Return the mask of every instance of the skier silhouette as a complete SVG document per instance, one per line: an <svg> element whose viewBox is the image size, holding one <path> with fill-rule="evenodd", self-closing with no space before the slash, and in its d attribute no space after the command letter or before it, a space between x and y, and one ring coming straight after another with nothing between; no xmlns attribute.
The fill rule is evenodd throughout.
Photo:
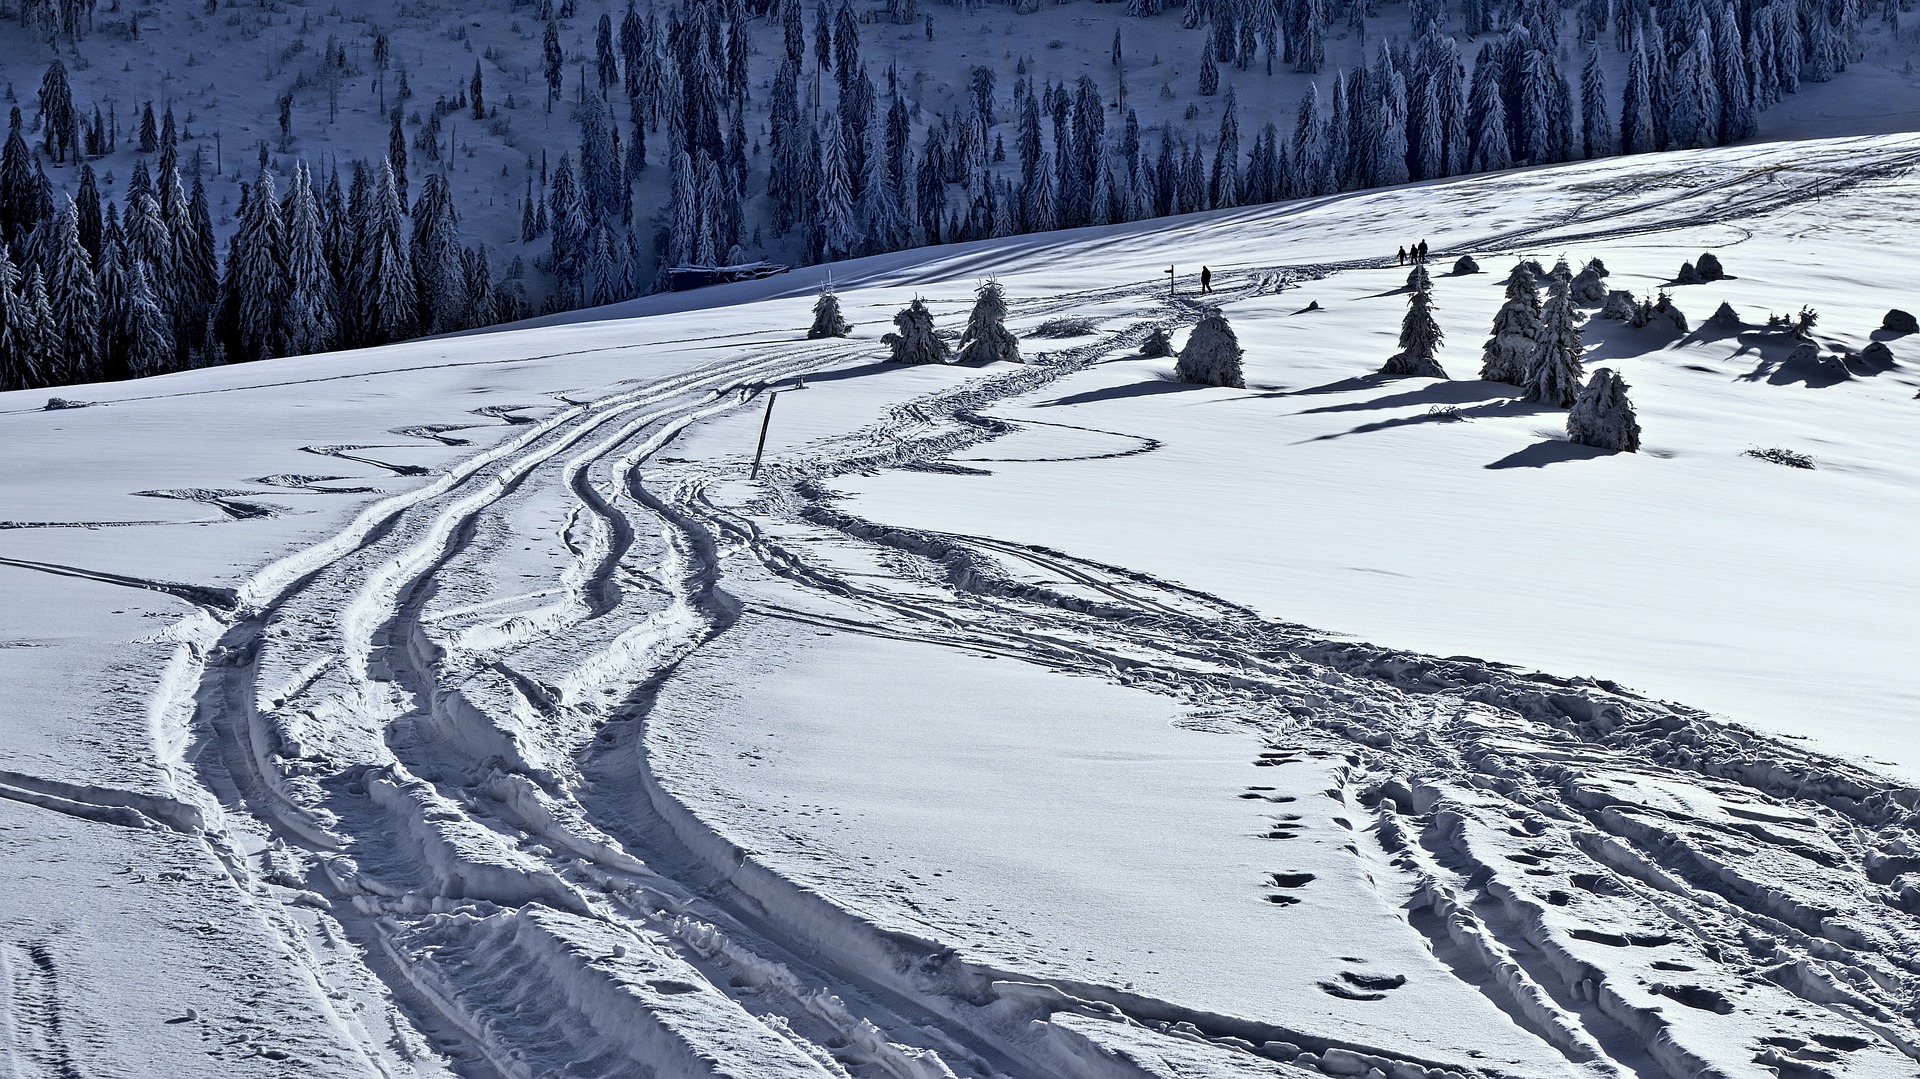
<svg viewBox="0 0 1920 1079"><path fill-rule="evenodd" d="M1200 276L1201 290L1203 294L1211 293L1210 280L1211 282L1211 273L1209 267L1203 266Z"/></svg>

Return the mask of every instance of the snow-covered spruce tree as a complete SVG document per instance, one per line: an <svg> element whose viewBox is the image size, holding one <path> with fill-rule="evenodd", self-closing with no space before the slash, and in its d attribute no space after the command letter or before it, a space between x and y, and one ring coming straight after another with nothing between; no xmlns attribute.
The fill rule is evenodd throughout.
<svg viewBox="0 0 1920 1079"><path fill-rule="evenodd" d="M1433 305L1429 289L1421 288L1410 297L1399 340L1401 351L1389 359L1382 369L1382 373L1390 377L1424 377L1444 379L1449 377L1437 360L1436 353L1443 340L1443 334L1433 316Z"/></svg>
<svg viewBox="0 0 1920 1079"><path fill-rule="evenodd" d="M1505 293L1506 301L1495 317L1491 336L1484 345L1481 375L1482 380L1520 385L1524 379L1527 362L1538 346L1541 304L1532 273L1525 262L1516 264L1507 281Z"/></svg>
<svg viewBox="0 0 1920 1079"><path fill-rule="evenodd" d="M1526 400L1543 402L1555 408L1570 408L1576 400L1584 373L1581 357L1583 346L1567 281L1556 278L1549 287L1549 297L1543 310L1538 347L1528 363L1523 382Z"/></svg>
<svg viewBox="0 0 1920 1079"><path fill-rule="evenodd" d="M1627 290L1609 290L1599 317L1614 320L1629 321L1635 318L1636 304L1632 293Z"/></svg>
<svg viewBox="0 0 1920 1079"><path fill-rule="evenodd" d="M36 357L26 350L32 331L30 323L31 313L21 292L21 278L4 244L0 244L0 390L31 389L43 385Z"/></svg>
<svg viewBox="0 0 1920 1079"><path fill-rule="evenodd" d="M882 340L891 348L891 362L913 364L944 364L950 361L948 346L935 332L933 318L922 298L916 296L910 304L895 315L893 321L899 332L886 334Z"/></svg>
<svg viewBox="0 0 1920 1079"><path fill-rule="evenodd" d="M1577 303L1588 304L1603 303L1607 296L1607 288L1605 282L1606 272L1605 267L1596 260L1590 260L1572 280L1570 288L1572 297Z"/></svg>
<svg viewBox="0 0 1920 1079"><path fill-rule="evenodd" d="M808 339L843 338L850 334L852 327L843 318L836 293L830 284L823 287L814 306L814 320L806 335Z"/></svg>
<svg viewBox="0 0 1920 1079"><path fill-rule="evenodd" d="M53 234L47 238L43 263L48 269L46 288L56 326L62 338L60 375L62 382L97 381L101 376L99 345L100 304L91 257L80 240L76 205L71 198L50 225Z"/></svg>
<svg viewBox="0 0 1920 1079"><path fill-rule="evenodd" d="M1609 368L1596 369L1585 388L1581 390L1569 414L1567 427L1569 439L1573 443L1615 452L1637 452L1640 446L1640 428L1623 379Z"/></svg>
<svg viewBox="0 0 1920 1079"><path fill-rule="evenodd" d="M1431 287L1430 277L1423 262L1416 262L1407 279L1406 288L1418 292L1429 291Z"/></svg>
<svg viewBox="0 0 1920 1079"><path fill-rule="evenodd" d="M1003 288L998 281L990 278L976 289L976 301L961 341L957 360L962 363L1021 362L1017 339L1004 325L1007 309Z"/></svg>
<svg viewBox="0 0 1920 1079"><path fill-rule="evenodd" d="M1173 355L1170 336L1164 327L1156 327L1151 331L1141 347L1140 354L1145 357L1154 358L1163 358Z"/></svg>
<svg viewBox="0 0 1920 1079"><path fill-rule="evenodd" d="M1210 311L1199 320L1180 353L1176 366L1176 377L1182 382L1223 387L1245 388L1241 360L1244 353L1225 317L1216 309Z"/></svg>
<svg viewBox="0 0 1920 1079"><path fill-rule="evenodd" d="M1714 281L1723 279L1725 275L1723 267L1719 260L1710 252L1702 254L1695 264L1696 271L1702 281Z"/></svg>

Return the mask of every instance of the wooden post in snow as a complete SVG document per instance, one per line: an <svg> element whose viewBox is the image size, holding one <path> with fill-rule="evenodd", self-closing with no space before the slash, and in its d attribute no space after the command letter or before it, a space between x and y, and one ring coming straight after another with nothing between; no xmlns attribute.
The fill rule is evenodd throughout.
<svg viewBox="0 0 1920 1079"><path fill-rule="evenodd" d="M763 419L763 423L749 479L756 479L761 463L765 443L770 425L770 420L773 407L779 391L771 391L768 397L767 406Z"/></svg>

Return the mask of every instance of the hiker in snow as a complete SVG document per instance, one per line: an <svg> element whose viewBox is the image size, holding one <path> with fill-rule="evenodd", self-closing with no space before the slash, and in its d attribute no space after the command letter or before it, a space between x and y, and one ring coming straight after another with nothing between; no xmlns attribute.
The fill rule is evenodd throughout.
<svg viewBox="0 0 1920 1079"><path fill-rule="evenodd" d="M1404 266L1407 258L1407 250L1403 245L1398 251L1397 256L1398 260L1398 264Z"/></svg>
<svg viewBox="0 0 1920 1079"><path fill-rule="evenodd" d="M1201 290L1201 294L1206 294L1211 293L1210 280L1211 282L1211 273L1209 267L1203 266L1200 276Z"/></svg>

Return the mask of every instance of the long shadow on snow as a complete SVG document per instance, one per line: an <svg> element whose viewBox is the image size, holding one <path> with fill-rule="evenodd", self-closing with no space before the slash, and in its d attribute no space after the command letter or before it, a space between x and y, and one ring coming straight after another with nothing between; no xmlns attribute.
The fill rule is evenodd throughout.
<svg viewBox="0 0 1920 1079"><path fill-rule="evenodd" d="M1436 380L1426 385L1363 401L1304 409L1299 415L1368 411L1406 406L1471 404L1512 397L1513 387L1477 380ZM1270 394L1262 396L1290 396L1290 394Z"/></svg>
<svg viewBox="0 0 1920 1079"><path fill-rule="evenodd" d="M1478 383L1504 395L1474 407L1454 410L1443 414L1430 412L1393 418L1360 425L1347 431L1327 434L1304 440L1301 444L1309 444L1422 424L1458 422L1475 418L1498 416L1519 417L1559 411L1539 403L1522 400L1514 396L1520 390L1497 383Z"/></svg>
<svg viewBox="0 0 1920 1079"><path fill-rule="evenodd" d="M1145 381L1066 395L1049 401L1040 402L1040 407L1048 407L1080 404L1180 392L1202 388L1196 385L1162 379L1151 379Z"/></svg>
<svg viewBox="0 0 1920 1079"><path fill-rule="evenodd" d="M1484 466L1488 469L1537 468L1566 461L1587 460L1612 456L1609 451L1581 445L1558 439L1547 439Z"/></svg>

